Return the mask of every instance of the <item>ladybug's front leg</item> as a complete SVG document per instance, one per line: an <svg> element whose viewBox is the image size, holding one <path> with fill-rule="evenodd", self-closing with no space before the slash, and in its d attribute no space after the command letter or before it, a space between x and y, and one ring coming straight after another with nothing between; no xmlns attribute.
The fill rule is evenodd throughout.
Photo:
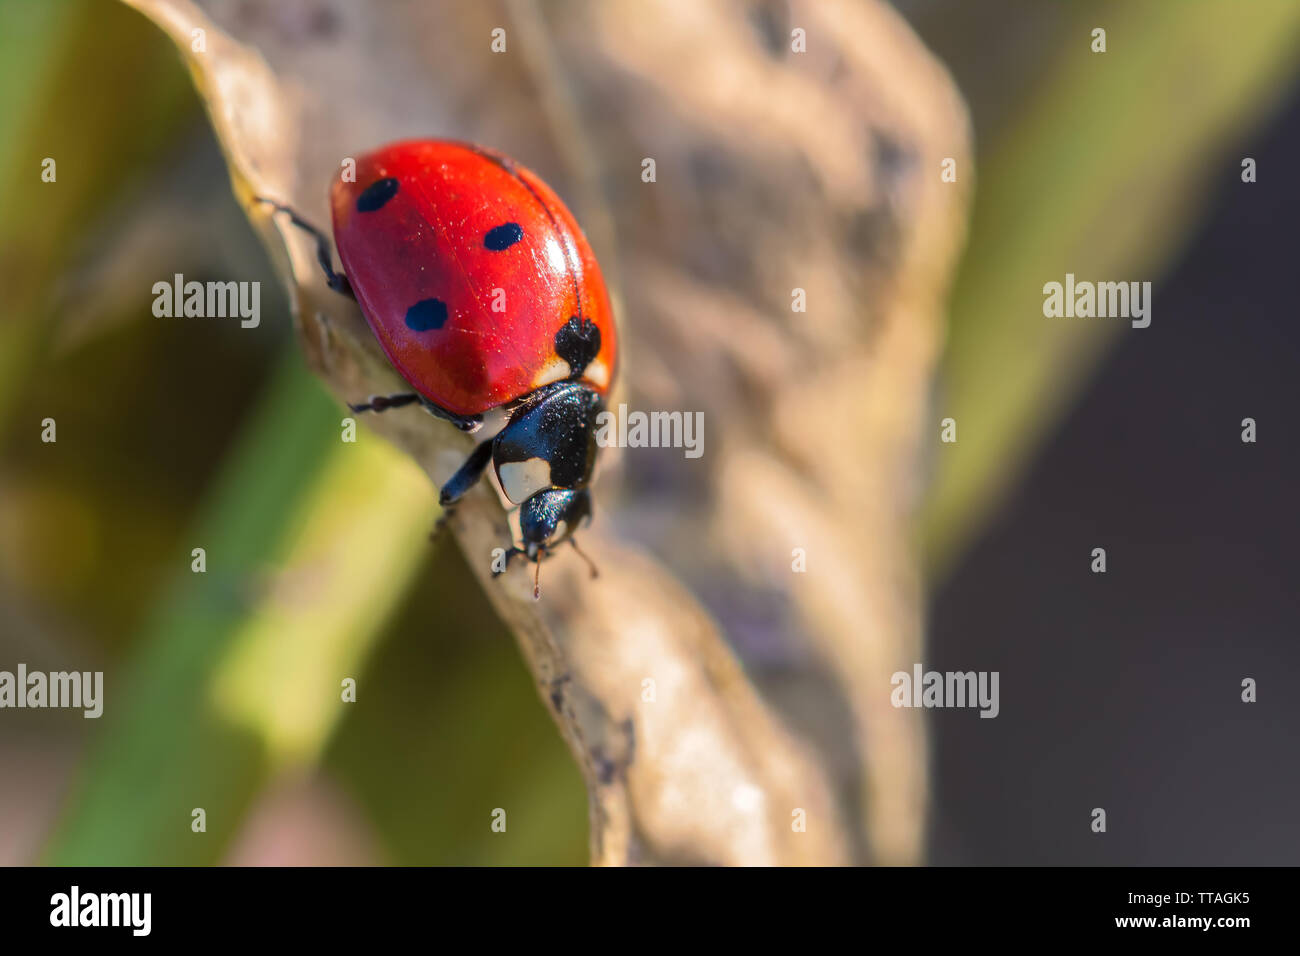
<svg viewBox="0 0 1300 956"><path fill-rule="evenodd" d="M355 299L354 293L346 276L334 270L332 263L331 250L329 238L323 232L306 221L292 208L273 200L262 197L254 197L257 201L268 204L278 211L288 214L293 224L313 237L316 243L318 260L325 274L327 283L331 289L349 297Z"/></svg>
<svg viewBox="0 0 1300 956"><path fill-rule="evenodd" d="M479 480L491 459L494 441L490 439L479 444L460 468L442 487L440 494L440 503L445 510L455 504Z"/></svg>
<svg viewBox="0 0 1300 956"><path fill-rule="evenodd" d="M442 487L440 494L440 503L443 510L436 522L430 539L437 537L454 511L454 504L479 480L491 458L493 441L490 439L479 444L460 468Z"/></svg>
<svg viewBox="0 0 1300 956"><path fill-rule="evenodd" d="M568 540L575 551L587 565L592 579L599 577L599 572L595 563L578 545L575 537L570 536Z"/></svg>

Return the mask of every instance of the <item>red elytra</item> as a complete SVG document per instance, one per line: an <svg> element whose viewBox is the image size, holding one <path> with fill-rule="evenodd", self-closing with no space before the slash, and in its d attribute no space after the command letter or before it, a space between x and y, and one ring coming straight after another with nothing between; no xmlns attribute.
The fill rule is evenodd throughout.
<svg viewBox="0 0 1300 956"><path fill-rule="evenodd" d="M590 321L599 332L599 350L575 379L606 395L616 369L617 347L613 313L602 274L586 238L563 202L538 176L503 155L465 143L417 139L389 145L357 159L355 182L336 181L331 193L333 232L343 269L371 327L392 364L413 389L438 406L456 415L473 416L526 395L539 387L571 377L570 365L557 352L557 333L575 317L581 326Z"/></svg>

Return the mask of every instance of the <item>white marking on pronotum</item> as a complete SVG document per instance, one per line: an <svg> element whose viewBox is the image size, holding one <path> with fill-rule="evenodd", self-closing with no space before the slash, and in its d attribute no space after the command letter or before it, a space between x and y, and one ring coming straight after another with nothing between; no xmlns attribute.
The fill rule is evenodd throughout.
<svg viewBox="0 0 1300 956"><path fill-rule="evenodd" d="M592 360L585 369L584 377L599 387L603 388L608 385L609 377L608 369L605 363L601 360L597 358Z"/></svg>
<svg viewBox="0 0 1300 956"><path fill-rule="evenodd" d="M539 457L520 462L509 462L501 464L498 468L498 473L503 489L510 500L517 504L523 502L537 492L548 489L552 486L550 463Z"/></svg>
<svg viewBox="0 0 1300 956"><path fill-rule="evenodd" d="M557 357L550 360L536 375L533 382L534 388L539 388L551 383L565 379L571 374L570 366L566 361Z"/></svg>

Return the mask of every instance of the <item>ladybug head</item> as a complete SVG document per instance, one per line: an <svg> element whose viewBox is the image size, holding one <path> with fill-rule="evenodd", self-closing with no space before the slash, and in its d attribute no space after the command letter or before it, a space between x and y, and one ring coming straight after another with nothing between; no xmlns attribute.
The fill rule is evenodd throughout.
<svg viewBox="0 0 1300 956"><path fill-rule="evenodd" d="M573 533L581 521L591 516L591 500L588 490L555 489L540 492L529 498L520 508L519 516L524 555L530 560L540 561L540 552L550 549Z"/></svg>
<svg viewBox="0 0 1300 956"><path fill-rule="evenodd" d="M573 541L571 536L581 522L591 517L591 500L588 490L553 489L539 492L521 504L519 516L523 549L513 549L535 562L534 579L534 599L540 596L540 566L542 557L557 544L567 539Z"/></svg>

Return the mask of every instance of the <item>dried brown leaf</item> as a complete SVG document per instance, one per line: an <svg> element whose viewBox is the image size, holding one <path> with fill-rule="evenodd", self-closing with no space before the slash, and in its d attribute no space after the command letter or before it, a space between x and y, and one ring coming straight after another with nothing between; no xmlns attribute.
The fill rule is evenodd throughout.
<svg viewBox="0 0 1300 956"><path fill-rule="evenodd" d="M919 659L920 623L909 519L917 446L949 269L961 239L966 186L940 185L939 158L968 159L966 117L946 77L885 4L665 2L652 11L634 2L357 5L343 0L289 0L273 4L131 0L172 35L190 64L229 159L237 195L272 194L325 223L326 186L344 158L405 135L475 139L520 157L568 198L611 276L622 276L623 394L634 407L704 411L707 454L685 461L678 450L616 454L597 493L603 516L584 542L604 572L594 583L569 556L547 563L544 600L534 603L526 571L490 580L489 555L508 535L503 512L489 488L475 489L452 523L471 566L516 637L589 786L593 862L838 863L859 859L918 861L925 796L923 731L914 713L888 707L888 674ZM313 365L343 400L399 389L357 309L324 289L308 246L289 226L248 208L273 250L286 249L303 345ZM749 655L756 606L785 644L817 654L849 712L854 764L832 784L828 740L811 747L751 685L727 642ZM370 422L442 482L469 449L467 438L409 409ZM490 53L490 30L507 29L508 54ZM807 30L807 54L788 50L793 26ZM807 550L809 573L791 573L792 548ZM807 289L809 312L791 312L793 287ZM642 158L657 159L658 182L641 182ZM193 29L206 29L207 53L190 51ZM655 680L655 701L641 699L646 678ZM806 832L791 825L797 809L806 813Z"/></svg>

